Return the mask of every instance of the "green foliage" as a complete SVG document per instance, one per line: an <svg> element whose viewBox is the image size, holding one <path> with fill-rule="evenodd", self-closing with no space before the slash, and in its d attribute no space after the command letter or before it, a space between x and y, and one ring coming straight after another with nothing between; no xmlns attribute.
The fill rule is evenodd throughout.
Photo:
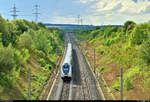
<svg viewBox="0 0 150 102"><path fill-rule="evenodd" d="M111 86L110 90L112 91L116 91L114 90L119 91L120 89L120 83L116 83L112 86Z"/></svg>
<svg viewBox="0 0 150 102"><path fill-rule="evenodd" d="M124 83L124 86L126 90L132 89L133 87L133 86L130 79L126 78L123 83Z"/></svg>
<svg viewBox="0 0 150 102"><path fill-rule="evenodd" d="M98 52L102 55L103 55L105 51L101 50Z"/></svg>
<svg viewBox="0 0 150 102"><path fill-rule="evenodd" d="M132 32L132 30L136 24L135 22L131 21L127 21L124 23L123 30L125 33L129 33L131 29Z"/></svg>
<svg viewBox="0 0 150 102"><path fill-rule="evenodd" d="M113 36L111 37L115 36L115 31L116 33L119 28L117 27L107 27L104 33L104 38L107 38Z"/></svg>
<svg viewBox="0 0 150 102"><path fill-rule="evenodd" d="M98 68L97 69L98 72L102 72L105 68L106 67L102 66Z"/></svg>
<svg viewBox="0 0 150 102"><path fill-rule="evenodd" d="M133 30L131 34L130 41L131 41L131 45L139 45L143 43L143 41L145 41L147 39L148 35L148 31L150 27L147 23L142 24L138 25L133 29Z"/></svg>
<svg viewBox="0 0 150 102"><path fill-rule="evenodd" d="M2 87L9 88L14 88L15 80L13 80L13 76L11 76L2 72L0 72L0 84Z"/></svg>
<svg viewBox="0 0 150 102"><path fill-rule="evenodd" d="M145 84L149 89L150 83L150 78L148 78L147 80L146 78Z"/></svg>
<svg viewBox="0 0 150 102"><path fill-rule="evenodd" d="M150 37L148 40L143 43L141 48L140 49L140 53L141 51L140 56L147 64L150 64Z"/></svg>
<svg viewBox="0 0 150 102"><path fill-rule="evenodd" d="M2 47L1 45L0 50L0 70L3 72L7 72L11 70L15 65L14 53L15 51L10 44L8 47Z"/></svg>
<svg viewBox="0 0 150 102"><path fill-rule="evenodd" d="M32 51L33 45L32 47L33 41L31 37L28 33L29 32L25 32L19 37L18 46L20 48L24 48L28 49Z"/></svg>
<svg viewBox="0 0 150 102"><path fill-rule="evenodd" d="M42 67L46 66L46 63L44 59L42 57L39 61L39 63L40 63Z"/></svg>
<svg viewBox="0 0 150 102"><path fill-rule="evenodd" d="M23 62L21 64L25 63L29 58L30 57L29 50L27 49L22 49L21 51L21 55L19 56L20 55L16 56L19 58L19 57L24 58L20 61ZM16 53L16 55L17 55L17 54ZM17 59L18 58L16 58L16 59Z"/></svg>
<svg viewBox="0 0 150 102"><path fill-rule="evenodd" d="M36 99L38 95L41 88L37 88L39 84L43 84L47 80L50 73L51 68L53 68L55 64L56 50L57 47L58 52L61 52L63 47L64 36L63 35L63 31L60 30L56 28L48 28L43 24L41 22L37 24L33 21L31 22L24 20L14 20L10 21L3 19L0 15L0 94L7 89L15 89L16 85L17 85L17 81L21 81L22 83L22 77L24 76L26 77L28 72L25 66L26 66L26 62L28 64L33 59L37 58L36 61L37 63L39 60L40 68L33 69L36 71L38 70L41 73L48 76L47 77L39 79L40 80L35 80L33 84L37 90L32 93L33 99ZM22 93L24 98L26 99L27 97L27 89L20 93ZM26 86L22 85L21 88L26 88ZM32 67L31 70L32 72Z"/></svg>
<svg viewBox="0 0 150 102"><path fill-rule="evenodd" d="M107 63L106 61L110 62L110 60L121 67L124 68L124 86L126 90L132 89L133 88L133 84L132 81L136 81L137 80L136 77L139 76L141 78L140 74L142 73L142 77L143 75L145 80L144 81L148 88L149 83L150 83L149 79L150 59L150 24L148 23L136 24L136 23L132 21L129 21L125 22L124 26L120 28L118 27L114 27L108 26L105 28L100 28L94 29L89 32L81 30L77 31L77 33L76 37L81 41L87 42L87 44L91 47L96 47L97 49L96 54L100 60L100 61L96 62L99 64L98 62L104 62L106 65ZM115 81L116 81L111 87L111 91L115 90L119 91L120 87L120 82L116 77ZM98 72L102 72L104 69L104 72L108 70L108 68L98 67L97 70ZM83 33L86 32L88 33ZM104 50L104 54L103 52Z"/></svg>
<svg viewBox="0 0 150 102"><path fill-rule="evenodd" d="M47 36L48 33L43 30L45 29L42 29L38 31L34 37L34 45L37 50L39 50L43 51L47 56L52 49L51 44L50 46L50 42L48 38L48 34Z"/></svg>
<svg viewBox="0 0 150 102"><path fill-rule="evenodd" d="M40 22L39 21L38 26L39 26L43 28L46 28L44 24Z"/></svg>
<svg viewBox="0 0 150 102"><path fill-rule="evenodd" d="M131 67L130 70L129 68L125 74L126 78L130 78L134 77L134 76L139 74L140 73L140 69L139 66L133 66L135 67Z"/></svg>

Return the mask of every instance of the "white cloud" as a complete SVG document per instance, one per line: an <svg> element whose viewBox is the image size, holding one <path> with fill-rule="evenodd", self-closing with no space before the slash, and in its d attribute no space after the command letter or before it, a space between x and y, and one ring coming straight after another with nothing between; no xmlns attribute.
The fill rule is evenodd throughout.
<svg viewBox="0 0 150 102"><path fill-rule="evenodd" d="M69 16L71 17L68 16L68 17L56 15L54 14L52 19L54 19L52 21L57 24L62 24L60 23L67 24L76 24L76 18L74 17Z"/></svg>
<svg viewBox="0 0 150 102"><path fill-rule="evenodd" d="M122 3L118 1L119 2L114 2L116 1L109 3L105 4L99 3L101 4L103 4L98 6L98 10L96 10L100 12L111 11L115 11L121 8L122 7Z"/></svg>
<svg viewBox="0 0 150 102"><path fill-rule="evenodd" d="M94 8L97 12L98 13L105 12L107 13L112 12L117 13L115 12L119 13L132 14L136 14L149 13L150 9L150 2L148 1L143 1L143 2L140 0L137 3L131 0L125 0L127 1L123 0L125 1L121 0L100 0L96 2L95 5L92 5L91 8Z"/></svg>
<svg viewBox="0 0 150 102"><path fill-rule="evenodd" d="M79 0L80 2L85 4L85 3L98 1L99 0Z"/></svg>
<svg viewBox="0 0 150 102"><path fill-rule="evenodd" d="M134 0L76 0L84 5L88 5L88 6L91 10L89 14L87 14L84 16L80 15L83 17L84 17L84 24L92 24L97 25L106 24L124 24L125 21L130 20L131 20L137 23L145 22L149 20L150 14L150 2L146 1L137 0L139 1L137 2L132 1ZM76 23L76 17L66 17L55 15L53 19L54 22L56 23L60 23L60 22L68 24L67 23L77 24ZM83 13L84 15L84 12Z"/></svg>
<svg viewBox="0 0 150 102"><path fill-rule="evenodd" d="M98 16L94 16L88 19L94 23L94 24L98 24L99 21L99 24L103 22L104 22L104 24L112 23L113 24L122 24L127 20L132 20L138 23L139 22L144 22L149 20L149 16L147 15L150 15L150 0L149 1L147 0L138 0L138 2L134 2L133 0L99 0L97 1L93 4L91 5L91 9L94 11L93 14Z"/></svg>
<svg viewBox="0 0 150 102"><path fill-rule="evenodd" d="M150 2L137 2L139 3L131 2L125 2L127 3L123 3L123 5L121 9L119 11L120 13L131 14L140 14L149 13L150 9Z"/></svg>

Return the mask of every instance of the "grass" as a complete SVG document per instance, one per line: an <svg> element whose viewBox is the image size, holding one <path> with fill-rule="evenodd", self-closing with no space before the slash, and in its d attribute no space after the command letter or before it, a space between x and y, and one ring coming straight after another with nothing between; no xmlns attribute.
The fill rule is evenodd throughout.
<svg viewBox="0 0 150 102"><path fill-rule="evenodd" d="M140 72L139 66L133 66L132 68L128 69L124 75L126 78L131 78L139 74Z"/></svg>
<svg viewBox="0 0 150 102"><path fill-rule="evenodd" d="M128 90L133 88L133 86L130 79L126 78L123 82L125 89Z"/></svg>
<svg viewBox="0 0 150 102"><path fill-rule="evenodd" d="M120 90L120 83L117 82L110 87L111 92L118 91Z"/></svg>
<svg viewBox="0 0 150 102"><path fill-rule="evenodd" d="M97 72L101 73L105 68L106 67L102 66L96 69L97 71Z"/></svg>

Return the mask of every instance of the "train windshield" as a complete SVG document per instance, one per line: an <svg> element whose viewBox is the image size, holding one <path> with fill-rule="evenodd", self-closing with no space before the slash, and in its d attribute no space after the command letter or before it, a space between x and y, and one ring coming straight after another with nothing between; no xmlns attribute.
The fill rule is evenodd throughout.
<svg viewBox="0 0 150 102"><path fill-rule="evenodd" d="M69 64L65 63L67 64L63 65L63 71L65 74L69 73L69 66L70 68Z"/></svg>

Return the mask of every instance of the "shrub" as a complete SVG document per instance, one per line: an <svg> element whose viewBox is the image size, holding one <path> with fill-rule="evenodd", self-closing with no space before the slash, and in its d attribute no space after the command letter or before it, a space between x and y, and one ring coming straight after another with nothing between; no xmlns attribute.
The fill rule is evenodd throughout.
<svg viewBox="0 0 150 102"><path fill-rule="evenodd" d="M136 24L135 22L131 21L127 21L124 23L123 30L125 32L130 32L130 30L132 30Z"/></svg>
<svg viewBox="0 0 150 102"><path fill-rule="evenodd" d="M99 52L102 56L103 55L105 51L100 50Z"/></svg>
<svg viewBox="0 0 150 102"><path fill-rule="evenodd" d="M120 89L120 83L116 82L113 86L111 86L110 90L112 91L116 91L114 90L119 91Z"/></svg>
<svg viewBox="0 0 150 102"><path fill-rule="evenodd" d="M32 50L32 47L33 41L30 35L26 32L19 37L18 46L21 48L25 48L29 50Z"/></svg>
<svg viewBox="0 0 150 102"><path fill-rule="evenodd" d="M102 72L105 68L106 67L102 66L97 69L98 72Z"/></svg>
<svg viewBox="0 0 150 102"><path fill-rule="evenodd" d="M22 49L21 51L17 50L15 50L14 58L17 65L20 66L22 64L23 64L29 59L30 55L28 50L26 49Z"/></svg>
<svg viewBox="0 0 150 102"><path fill-rule="evenodd" d="M150 78L149 78L145 81L145 85L149 88L150 84Z"/></svg>
<svg viewBox="0 0 150 102"><path fill-rule="evenodd" d="M45 57L45 53L39 50L35 50L36 55L42 58Z"/></svg>
<svg viewBox="0 0 150 102"><path fill-rule="evenodd" d="M46 62L42 57L39 61L39 62L43 68L44 67L46 66Z"/></svg>
<svg viewBox="0 0 150 102"><path fill-rule="evenodd" d="M143 24L137 25L133 30L131 34L130 39L131 45L141 45L143 42L144 41L147 39L148 35L148 30L147 30L149 26L147 23L145 23Z"/></svg>
<svg viewBox="0 0 150 102"><path fill-rule="evenodd" d="M14 52L15 52L11 45L7 46L9 47L2 47L1 45L0 50L0 70L6 72L10 71L15 65Z"/></svg>
<svg viewBox="0 0 150 102"><path fill-rule="evenodd" d="M150 38L142 44L140 51L140 57L148 64L150 64Z"/></svg>
<svg viewBox="0 0 150 102"><path fill-rule="evenodd" d="M126 88L126 90L132 89L133 87L132 83L131 82L128 78L126 78L123 83L125 88Z"/></svg>

